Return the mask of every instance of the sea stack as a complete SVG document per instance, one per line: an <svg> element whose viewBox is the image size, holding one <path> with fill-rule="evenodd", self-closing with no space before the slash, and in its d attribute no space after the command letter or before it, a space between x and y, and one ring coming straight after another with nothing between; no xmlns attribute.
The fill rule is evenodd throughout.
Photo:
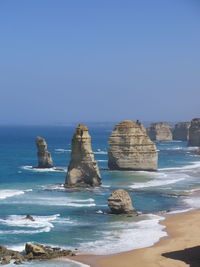
<svg viewBox="0 0 200 267"><path fill-rule="evenodd" d="M122 189L118 189L114 191L113 191L111 195L109 196L108 201L108 205L111 210L111 213L116 214L137 214L135 210L132 205L132 201L131 198L126 190Z"/></svg>
<svg viewBox="0 0 200 267"><path fill-rule="evenodd" d="M37 151L38 161L38 168L49 168L53 167L53 161L51 155L51 153L47 151L47 144L44 138L38 136L36 139L36 143L38 152Z"/></svg>
<svg viewBox="0 0 200 267"><path fill-rule="evenodd" d="M173 138L172 133L172 132L168 123L166 122L159 122L157 123L152 123L148 129L147 128L147 132L149 136L152 141L172 141Z"/></svg>
<svg viewBox="0 0 200 267"><path fill-rule="evenodd" d="M128 120L125 120L120 123L116 124L116 125L109 139L108 165L111 170L136 170L157 171L157 165L158 157L156 147L154 143L150 139L144 130L138 124Z"/></svg>
<svg viewBox="0 0 200 267"><path fill-rule="evenodd" d="M174 128L173 131L173 140L187 141L189 137L189 132L190 122L178 122L180 123L176 123Z"/></svg>
<svg viewBox="0 0 200 267"><path fill-rule="evenodd" d="M191 125L189 129L189 135L188 146L196 146L200 147L200 118L196 118L191 121Z"/></svg>
<svg viewBox="0 0 200 267"><path fill-rule="evenodd" d="M85 125L79 124L74 133L72 140L72 145L71 160L69 165L65 183L65 187L90 187L99 186L101 183L101 178L98 166L97 161L94 160L94 154L92 150L91 143L91 138L89 134L88 129Z"/></svg>

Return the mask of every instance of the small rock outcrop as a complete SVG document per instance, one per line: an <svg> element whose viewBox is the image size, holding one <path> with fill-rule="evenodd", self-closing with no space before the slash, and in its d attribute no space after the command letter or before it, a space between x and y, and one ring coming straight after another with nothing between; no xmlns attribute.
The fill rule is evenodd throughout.
<svg viewBox="0 0 200 267"><path fill-rule="evenodd" d="M25 219L27 220L34 221L36 220L30 215L26 215Z"/></svg>
<svg viewBox="0 0 200 267"><path fill-rule="evenodd" d="M101 178L98 166L97 161L94 160L94 154L92 150L91 143L91 138L89 134L88 129L85 125L79 124L75 131L74 135L72 139L72 145L71 160L69 165L65 183L65 187L90 187L99 186L101 183Z"/></svg>
<svg viewBox="0 0 200 267"><path fill-rule="evenodd" d="M28 260L37 259L48 259L60 257L67 256L74 256L75 254L70 250L64 250L58 247L45 246L40 244L30 243L26 243L25 248L26 256L25 256Z"/></svg>
<svg viewBox="0 0 200 267"><path fill-rule="evenodd" d="M176 124L175 125L175 126L173 130L173 140L187 141L189 137L189 132L190 122L180 122Z"/></svg>
<svg viewBox="0 0 200 267"><path fill-rule="evenodd" d="M196 146L200 147L200 118L196 118L191 121L191 125L189 129L189 135L188 146Z"/></svg>
<svg viewBox="0 0 200 267"><path fill-rule="evenodd" d="M111 213L116 214L137 214L135 210L132 205L132 202L131 198L126 190L122 189L118 189L114 191L113 191L111 195L109 196L108 201L108 205L111 211Z"/></svg>
<svg viewBox="0 0 200 267"><path fill-rule="evenodd" d="M166 122L160 122L156 123L152 123L148 129L147 128L147 132L149 136L152 141L171 141L173 139L172 132L168 123Z"/></svg>
<svg viewBox="0 0 200 267"><path fill-rule="evenodd" d="M156 147L154 143L150 139L146 133L141 127L138 123L134 123L131 121L124 121L116 125L109 139L108 163L108 167L112 170L142 170L153 171L157 170L157 165L158 157Z"/></svg>
<svg viewBox="0 0 200 267"><path fill-rule="evenodd" d="M38 136L36 139L36 143L38 152L37 151L38 161L38 168L49 168L53 167L53 161L51 155L51 153L47 151L47 144L45 140L41 137Z"/></svg>

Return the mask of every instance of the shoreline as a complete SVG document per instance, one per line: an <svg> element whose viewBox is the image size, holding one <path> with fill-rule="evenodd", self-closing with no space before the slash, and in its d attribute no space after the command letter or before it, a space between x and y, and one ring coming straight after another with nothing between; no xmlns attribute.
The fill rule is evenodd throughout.
<svg viewBox="0 0 200 267"><path fill-rule="evenodd" d="M112 266L119 267L134 267L132 266L153 267L160 266L167 267L174 266L172 267L190 266L195 267L200 266L200 229L199 225L200 219L200 210L194 210L190 211L177 214L172 214L166 217L160 224L166 226L165 231L167 232L167 236L162 238L152 246L147 247L119 253L115 254L105 255L79 255L71 257L66 257L68 258L81 263L86 264L92 267L108 267Z"/></svg>

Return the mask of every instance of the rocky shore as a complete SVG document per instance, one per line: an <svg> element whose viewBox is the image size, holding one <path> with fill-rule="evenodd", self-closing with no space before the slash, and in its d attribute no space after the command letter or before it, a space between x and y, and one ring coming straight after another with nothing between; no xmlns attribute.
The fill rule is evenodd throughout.
<svg viewBox="0 0 200 267"><path fill-rule="evenodd" d="M34 260L39 260L50 259L59 257L70 256L75 256L74 252L70 250L64 250L60 248L56 247L46 246L39 244L31 243L27 243L26 242L24 251L21 254L17 251L11 250L1 245L0 246L0 264L3 265L12 263L18 265L23 263L24 262Z"/></svg>

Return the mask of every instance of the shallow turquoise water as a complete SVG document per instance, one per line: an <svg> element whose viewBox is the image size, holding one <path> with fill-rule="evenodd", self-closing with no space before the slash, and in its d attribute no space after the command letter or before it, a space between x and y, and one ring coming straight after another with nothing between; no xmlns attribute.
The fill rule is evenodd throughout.
<svg viewBox="0 0 200 267"><path fill-rule="evenodd" d="M199 157L195 156L192 148L188 148L186 142L165 142L156 144L159 151L159 172L126 172L101 170L102 180L102 187L91 190L70 191L63 188L66 172L31 170L26 166L37 166L35 138L39 135L45 138L48 144L48 148L52 155L56 166L66 168L70 158L70 143L74 127L9 127L0 127L0 201L1 205L0 220L0 244L17 249L22 249L25 242L31 241L69 248L78 248L79 253L111 253L121 251L122 247L129 249L146 246L155 242L165 234L157 222L163 217L154 214L160 211L191 208L193 203L190 199L181 196L181 194L200 187ZM134 205L138 212L144 214L134 218L123 216L108 215L107 199L111 192L117 188L124 188L128 190L133 200ZM93 149L100 168L107 168L107 140L112 129L109 127L90 127ZM36 221L28 223L23 218L28 214L33 215ZM56 263L58 267L62 263Z"/></svg>

